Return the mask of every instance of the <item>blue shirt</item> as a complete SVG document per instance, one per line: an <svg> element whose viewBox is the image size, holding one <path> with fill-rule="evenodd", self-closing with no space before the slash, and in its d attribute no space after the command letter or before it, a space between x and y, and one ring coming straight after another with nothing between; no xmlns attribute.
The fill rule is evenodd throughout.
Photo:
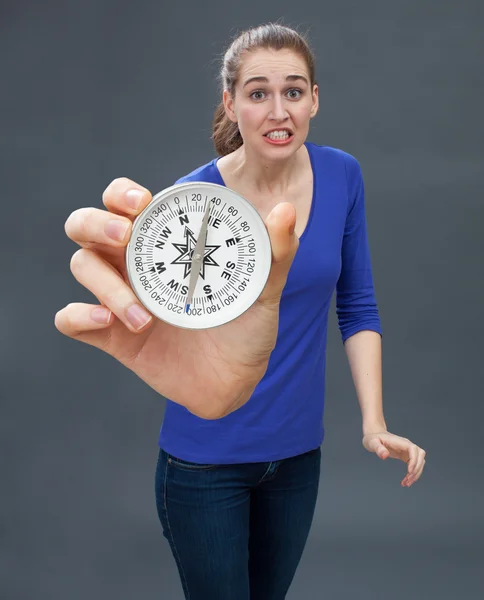
<svg viewBox="0 0 484 600"><path fill-rule="evenodd" d="M325 437L323 424L328 313L333 293L336 289L336 310L342 341L361 330L372 330L382 334L374 290L366 223L364 187L360 165L354 157L342 150L306 142L313 173L313 198L307 226L301 236L298 250L291 266L281 298L278 337L265 374L246 404L221 419L207 420L195 416L184 407L168 399L159 438L159 446L169 453L191 462L220 464L279 460L300 454L318 447ZM175 182L202 181L225 185L217 166L218 157Z"/></svg>

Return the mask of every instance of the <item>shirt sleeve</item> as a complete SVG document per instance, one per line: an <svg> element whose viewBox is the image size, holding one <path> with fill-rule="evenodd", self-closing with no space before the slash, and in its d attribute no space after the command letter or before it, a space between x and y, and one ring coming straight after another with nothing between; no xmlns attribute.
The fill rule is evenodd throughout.
<svg viewBox="0 0 484 600"><path fill-rule="evenodd" d="M366 221L364 184L360 166L356 159L348 155L346 162L346 174L348 194L348 208L342 244L342 259L341 272L336 287L336 311L343 344L349 337L362 330L373 330L382 335L382 330L375 296Z"/></svg>

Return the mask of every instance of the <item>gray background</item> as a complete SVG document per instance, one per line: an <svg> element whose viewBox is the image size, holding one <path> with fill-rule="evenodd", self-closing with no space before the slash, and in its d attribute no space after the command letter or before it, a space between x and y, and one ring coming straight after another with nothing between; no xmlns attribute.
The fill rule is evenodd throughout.
<svg viewBox="0 0 484 600"><path fill-rule="evenodd" d="M153 480L164 401L127 369L99 350L64 337L54 327L54 313L70 302L95 300L71 275L68 264L77 247L64 235L64 222L73 210L87 205L102 208L101 193L114 177L127 176L156 192L216 155L210 140L212 113L220 97L215 79L218 57L237 30L277 19L308 33L316 55L321 104L308 140L344 149L359 158L365 178L368 221L376 290L384 332L384 405L389 431L409 438L428 451L423 477L411 489L399 486L406 467L399 461L382 461L361 446L361 418L333 307L330 320L326 414L321 484L313 529L287 599L483 599L484 587L478 568L483 562L482 340L483 238L482 231L483 95L483 1L378 0L325 2L274 0L254 3L87 0L80 2L3 2L0 6L1 106L0 119L2 205L0 247L4 262L0 300L1 495L0 596L3 600L183 599L176 568L156 515Z"/></svg>

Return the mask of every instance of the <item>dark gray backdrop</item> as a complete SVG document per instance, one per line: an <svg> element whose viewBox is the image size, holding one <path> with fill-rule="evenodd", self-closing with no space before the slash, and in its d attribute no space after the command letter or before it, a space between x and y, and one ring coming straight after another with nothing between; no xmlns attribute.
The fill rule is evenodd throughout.
<svg viewBox="0 0 484 600"><path fill-rule="evenodd" d="M95 300L70 274L69 261L77 247L64 235L64 222L72 211L83 206L101 207L101 193L114 177L127 176L156 192L215 155L210 139L212 113L219 98L215 61L237 30L278 18L309 33L316 56L321 106L308 140L341 148L358 157L365 176L368 221L376 290L384 331L384 405L389 431L409 438L427 450L427 464L422 479L409 489L399 486L406 469L401 461L382 461L361 446L361 417L332 306L329 335L326 424L320 491L313 529L288 598L478 600L484 593L478 570L483 561L482 339L483 239L482 13L482 1L379 0L326 2L273 0L260 3L85 0L81 2L3 2L0 6L2 202L0 249L4 262L0 299L1 495L0 597L4 600L182 599L177 572L155 512L153 480L164 401L134 375L101 351L62 336L54 327L54 313L70 302Z"/></svg>

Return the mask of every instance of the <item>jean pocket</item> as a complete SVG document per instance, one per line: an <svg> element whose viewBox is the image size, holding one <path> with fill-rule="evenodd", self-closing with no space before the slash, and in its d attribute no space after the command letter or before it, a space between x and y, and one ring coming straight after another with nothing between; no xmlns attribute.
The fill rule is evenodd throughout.
<svg viewBox="0 0 484 600"><path fill-rule="evenodd" d="M175 467L182 469L193 471L203 471L213 469L218 465L214 464L196 463L184 460L167 453L168 455L167 460L169 464Z"/></svg>

